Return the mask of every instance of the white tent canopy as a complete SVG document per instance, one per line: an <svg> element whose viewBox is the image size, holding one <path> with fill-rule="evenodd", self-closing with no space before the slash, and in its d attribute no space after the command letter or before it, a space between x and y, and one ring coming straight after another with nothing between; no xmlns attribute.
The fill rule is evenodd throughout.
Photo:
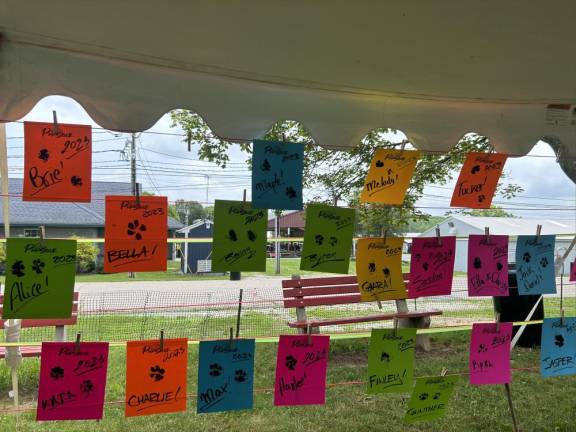
<svg viewBox="0 0 576 432"><path fill-rule="evenodd" d="M576 6L573 0L521 3L493 0L479 1L406 2L317 0L307 2L255 0L145 2L138 0L108 1L30 1L0 0L0 120L9 121L23 117L40 99L52 93L72 97L81 104L99 125L112 130L139 131L151 127L161 115L174 108L187 108L201 114L218 136L235 140L250 140L260 136L276 121L286 119L299 120L322 146L338 148L354 146L373 128L388 127L402 130L417 148L427 151L447 151L468 131L487 135L496 149L513 155L525 155L539 139L546 139L560 156L563 169L576 179L576 57L574 53Z"/></svg>

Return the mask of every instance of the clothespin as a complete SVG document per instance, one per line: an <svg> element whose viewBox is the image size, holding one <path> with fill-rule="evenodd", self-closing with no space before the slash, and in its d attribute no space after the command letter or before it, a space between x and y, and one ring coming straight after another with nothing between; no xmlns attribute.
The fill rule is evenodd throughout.
<svg viewBox="0 0 576 432"><path fill-rule="evenodd" d="M234 334L234 330L231 326L229 330L229 340L230 350L232 350L234 346L234 340L233 336Z"/></svg>
<svg viewBox="0 0 576 432"><path fill-rule="evenodd" d="M442 241L440 235L440 229L439 225L437 225L435 230L436 232L436 236L438 245L440 246L442 245Z"/></svg>
<svg viewBox="0 0 576 432"><path fill-rule="evenodd" d="M538 243L540 242L540 238L542 227L543 226L539 224L537 225L536 236L536 243Z"/></svg>
<svg viewBox="0 0 576 432"><path fill-rule="evenodd" d="M240 326L241 315L242 307L243 289L240 289L239 295L239 299L237 315L236 328L236 338L239 338Z"/></svg>
<svg viewBox="0 0 576 432"><path fill-rule="evenodd" d="M563 327L564 325L564 309L561 309L560 314L560 326Z"/></svg>
<svg viewBox="0 0 576 432"><path fill-rule="evenodd" d="M388 233L388 229L384 229L386 230L383 230L383 234L382 235L384 244L386 244L387 237Z"/></svg>
<svg viewBox="0 0 576 432"><path fill-rule="evenodd" d="M76 336L75 350L75 354L78 354L80 351L80 346L81 334L79 331Z"/></svg>
<svg viewBox="0 0 576 432"><path fill-rule="evenodd" d="M447 368L443 367L441 371L441 376L443 377L445 376L447 372Z"/></svg>
<svg viewBox="0 0 576 432"><path fill-rule="evenodd" d="M382 304L380 300L380 298L379 300L376 294L374 294L375 300L377 304L379 309L382 309Z"/></svg>
<svg viewBox="0 0 576 432"><path fill-rule="evenodd" d="M489 227L485 227L485 238L486 244L489 244L490 242L490 236Z"/></svg>
<svg viewBox="0 0 576 432"><path fill-rule="evenodd" d="M312 345L312 328L310 324L307 324L307 343L308 345Z"/></svg>
<svg viewBox="0 0 576 432"><path fill-rule="evenodd" d="M285 133L282 133L282 141L285 142L286 142L286 137Z"/></svg>
<svg viewBox="0 0 576 432"><path fill-rule="evenodd" d="M191 152L192 136L191 132L189 131L188 130L186 139L188 146L188 152Z"/></svg>
<svg viewBox="0 0 576 432"><path fill-rule="evenodd" d="M495 315L496 328L496 332L500 332L500 314L498 311Z"/></svg>
<svg viewBox="0 0 576 432"><path fill-rule="evenodd" d="M405 149L407 142L408 141L404 140L401 142L400 155L402 155Z"/></svg>
<svg viewBox="0 0 576 432"><path fill-rule="evenodd" d="M244 189L243 192L243 202L245 205L246 201L246 189Z"/></svg>
<svg viewBox="0 0 576 432"><path fill-rule="evenodd" d="M160 331L159 345L159 349L161 353L164 349L164 331L162 328Z"/></svg>
<svg viewBox="0 0 576 432"><path fill-rule="evenodd" d="M136 194L135 196L137 207L140 207L140 188L138 183L136 183L136 187L135 190Z"/></svg>
<svg viewBox="0 0 576 432"><path fill-rule="evenodd" d="M52 131L55 135L56 134L59 132L59 127L58 123L57 114L55 110L53 110L53 126Z"/></svg>
<svg viewBox="0 0 576 432"><path fill-rule="evenodd" d="M45 234L45 226L41 225L40 227L39 225L39 232L40 242L41 246L44 246Z"/></svg>
<svg viewBox="0 0 576 432"><path fill-rule="evenodd" d="M394 317L394 336L397 336L397 334L399 322L397 317Z"/></svg>

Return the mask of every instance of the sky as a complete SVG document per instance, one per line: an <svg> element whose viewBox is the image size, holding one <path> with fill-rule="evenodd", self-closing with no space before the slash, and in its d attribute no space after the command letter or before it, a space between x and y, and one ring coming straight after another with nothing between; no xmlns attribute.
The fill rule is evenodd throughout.
<svg viewBox="0 0 576 432"><path fill-rule="evenodd" d="M247 155L241 152L238 145L231 146L229 156L231 161L224 170L211 163L199 160L195 147L189 153L181 128L171 127L170 116L166 114L150 129L137 135L137 152L138 158L137 179L143 186L143 190L166 196L172 201L179 199L198 201L206 205L213 204L214 199L241 199L245 188L250 198L251 173L246 165ZM546 143L538 142L527 156L508 159L505 166L506 181L520 185L525 191L511 200L495 197L494 202L515 215L526 218L576 219L576 186L564 173L556 162L553 150ZM34 121L52 121L52 111L56 110L59 123L93 124L93 181L130 181L129 160L122 153L132 135L126 133L118 133L101 129L78 103L72 99L60 96L49 96L41 100L23 120ZM10 177L23 177L23 123L7 123L7 131ZM433 215L442 215L449 210L449 203L455 181L446 185L426 187L424 196L417 204L424 211Z"/></svg>

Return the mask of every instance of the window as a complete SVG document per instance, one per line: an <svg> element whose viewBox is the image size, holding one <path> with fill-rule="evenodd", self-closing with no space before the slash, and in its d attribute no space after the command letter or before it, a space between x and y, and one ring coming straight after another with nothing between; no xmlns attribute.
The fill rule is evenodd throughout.
<svg viewBox="0 0 576 432"><path fill-rule="evenodd" d="M24 237L30 238L33 237L39 237L40 235L40 230L38 229L24 229Z"/></svg>

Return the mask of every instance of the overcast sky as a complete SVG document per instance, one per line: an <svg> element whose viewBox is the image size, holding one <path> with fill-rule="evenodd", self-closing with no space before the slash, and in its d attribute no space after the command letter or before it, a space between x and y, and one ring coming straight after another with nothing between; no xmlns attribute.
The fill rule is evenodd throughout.
<svg viewBox="0 0 576 432"><path fill-rule="evenodd" d="M169 115L165 115L150 129L138 135L137 143L139 162L137 177L145 190L161 195L167 195L171 201L178 199L195 200L204 203L211 203L216 199L241 199L244 188L250 197L250 171L245 167L246 155L240 152L238 146L232 146L230 153L231 164L224 170L208 162L200 161L195 151L188 152L186 144L182 140L182 130L170 127ZM556 162L553 151L546 143L537 143L527 157L507 159L505 170L509 177L506 181L518 184L524 188L524 193L510 201L497 196L493 201L519 216L529 218L545 218L576 219L576 186L563 172ZM93 132L93 181L130 181L129 161L122 158L122 151L131 135L126 133L116 133L95 128ZM81 106L72 99L59 96L52 96L42 99L23 120L40 121L52 121L52 110L57 110L59 122L89 124L98 127ZM23 177L23 123L8 123L7 130L10 176ZM436 215L442 215L448 210L453 184L426 187L426 196L418 203L426 212Z"/></svg>

